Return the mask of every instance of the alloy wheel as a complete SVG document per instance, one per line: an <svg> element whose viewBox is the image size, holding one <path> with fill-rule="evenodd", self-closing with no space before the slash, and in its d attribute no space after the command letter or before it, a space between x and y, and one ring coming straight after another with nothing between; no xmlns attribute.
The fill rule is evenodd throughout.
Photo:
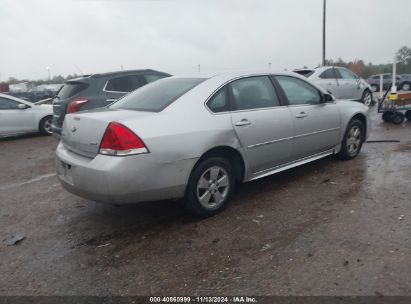
<svg viewBox="0 0 411 304"><path fill-rule="evenodd" d="M348 136L347 141L346 143L348 152L352 155L354 155L357 153L358 153L361 143L361 131L360 127L356 126L353 126L350 130Z"/></svg>
<svg viewBox="0 0 411 304"><path fill-rule="evenodd" d="M207 209L215 209L223 204L227 196L229 191L229 187L230 183L228 174L224 168L217 166L213 166L205 171L201 176L197 184L197 196L198 200L203 207Z"/></svg>
<svg viewBox="0 0 411 304"><path fill-rule="evenodd" d="M364 103L364 105L370 106L372 102L372 95L371 93L367 91L364 95L363 101Z"/></svg>
<svg viewBox="0 0 411 304"><path fill-rule="evenodd" d="M44 131L49 134L52 134L52 130L51 126L52 124L52 119L50 118L51 119L46 119L44 122Z"/></svg>

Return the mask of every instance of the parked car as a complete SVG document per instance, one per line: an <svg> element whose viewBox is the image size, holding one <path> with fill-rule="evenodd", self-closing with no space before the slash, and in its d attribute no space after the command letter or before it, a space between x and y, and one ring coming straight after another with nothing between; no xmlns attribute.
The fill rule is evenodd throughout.
<svg viewBox="0 0 411 304"><path fill-rule="evenodd" d="M0 94L0 137L10 136L22 134L24 133L39 132L44 135L51 135L52 105L36 105L30 102L5 94Z"/></svg>
<svg viewBox="0 0 411 304"><path fill-rule="evenodd" d="M405 77L401 75L397 75L396 78L396 85L398 89L407 91L411 89L411 79L407 79L405 75ZM373 75L368 78L367 81L370 85L372 89L372 91L376 92L380 90L380 74L377 75ZM382 74L383 76L383 90L387 90L391 87L392 81L392 74Z"/></svg>
<svg viewBox="0 0 411 304"><path fill-rule="evenodd" d="M333 96L294 73L281 73L277 74L232 72L215 75L174 77L159 80L133 92L115 103L103 109L66 115L61 140L56 151L56 160L58 176L63 186L70 192L95 201L120 204L167 199L185 198L186 205L193 213L208 216L222 210L229 200L236 182L249 182L335 153L346 160L358 156L369 129L368 106L350 101L335 101Z"/></svg>
<svg viewBox="0 0 411 304"><path fill-rule="evenodd" d="M146 84L162 78L171 76L169 74L152 70L133 70L129 71L122 71L90 75L67 81L63 87L58 93L53 102L53 110L54 112L52 124L52 129L55 134L60 135L64 119L66 113L72 113L85 110L107 106L126 94Z"/></svg>
<svg viewBox="0 0 411 304"><path fill-rule="evenodd" d="M410 91L411 89L411 74L400 74L401 78L402 77L404 81L402 85L401 89L405 91Z"/></svg>
<svg viewBox="0 0 411 304"><path fill-rule="evenodd" d="M345 99L359 101L369 106L374 103L371 86L365 81L348 69L342 67L324 66L313 69L298 69L293 71L308 78L312 82L334 95L338 99Z"/></svg>

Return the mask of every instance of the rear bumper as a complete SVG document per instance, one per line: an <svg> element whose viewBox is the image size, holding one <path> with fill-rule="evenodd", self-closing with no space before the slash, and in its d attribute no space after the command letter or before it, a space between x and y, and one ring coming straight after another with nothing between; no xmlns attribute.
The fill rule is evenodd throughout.
<svg viewBox="0 0 411 304"><path fill-rule="evenodd" d="M123 157L118 157L99 155L92 159L75 154L66 149L61 142L56 149L56 162L57 174L61 183L65 189L74 194L91 200L105 203L124 204L169 199L175 199L183 197L190 172L197 159L180 160L175 162L160 162L155 159L152 154L145 154Z"/></svg>

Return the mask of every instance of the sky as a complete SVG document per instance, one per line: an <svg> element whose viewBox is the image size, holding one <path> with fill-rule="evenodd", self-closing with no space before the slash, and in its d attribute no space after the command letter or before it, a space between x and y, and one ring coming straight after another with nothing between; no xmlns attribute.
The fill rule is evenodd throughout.
<svg viewBox="0 0 411 304"><path fill-rule="evenodd" d="M47 79L49 75L87 74L127 69L151 68L173 74L186 73L197 73L199 64L202 72L242 69L267 69L270 62L272 71L290 70L304 66L315 67L321 62L322 50L322 10L323 0L0 0L0 82L12 77L30 79ZM339 56L348 62L359 57L367 62L380 63L392 62L395 52L403 45L411 46L411 0L327 0L327 58L336 60Z"/></svg>

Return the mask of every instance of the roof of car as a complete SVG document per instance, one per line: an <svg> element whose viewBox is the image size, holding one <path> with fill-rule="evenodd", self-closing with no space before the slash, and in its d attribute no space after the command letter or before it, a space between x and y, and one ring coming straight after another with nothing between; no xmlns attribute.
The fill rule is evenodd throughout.
<svg viewBox="0 0 411 304"><path fill-rule="evenodd" d="M174 76L174 78L203 78L207 79L215 77L222 77L230 79L247 76L262 75L281 75L296 76L300 76L293 72L284 71L262 70L231 70L229 71L224 71L197 73L182 74Z"/></svg>
<svg viewBox="0 0 411 304"><path fill-rule="evenodd" d="M76 78L70 79L66 81L69 82L82 80L86 78L101 78L110 76L123 75L136 74L136 73L140 74L149 73L157 73L165 75L171 76L170 74L163 72L158 71L151 69L138 69L136 70L124 70L109 72L92 74L86 75L82 75Z"/></svg>

